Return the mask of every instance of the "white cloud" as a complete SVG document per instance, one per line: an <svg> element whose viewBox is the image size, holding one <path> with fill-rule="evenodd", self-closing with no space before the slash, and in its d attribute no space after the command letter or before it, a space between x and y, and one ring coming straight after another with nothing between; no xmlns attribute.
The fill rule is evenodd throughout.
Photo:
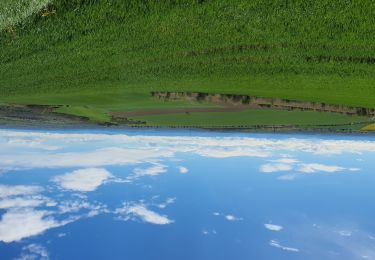
<svg viewBox="0 0 375 260"><path fill-rule="evenodd" d="M244 219L231 214L228 214L226 215L219 212L213 212L212 214L215 216L221 216L227 220L228 221L240 221Z"/></svg>
<svg viewBox="0 0 375 260"><path fill-rule="evenodd" d="M303 151L318 154L336 154L345 152L358 154L366 151L371 152L375 152L375 142L363 140L328 140L315 138L313 139L291 138L280 139L264 138L240 137L209 137L175 136L151 136L135 135L133 136L121 134L99 134L77 133L57 133L5 130L0 130L0 137L4 138L0 140L3 144L7 140L17 139L36 140L41 139L42 143L57 142L62 147L66 144L90 142L102 142L122 144L127 143L141 143L146 144L168 145L176 147L184 146L186 150L192 150L197 146L211 147L234 148L238 150L245 148L266 148L264 150Z"/></svg>
<svg viewBox="0 0 375 260"><path fill-rule="evenodd" d="M167 198L165 202L157 205L159 208L166 208L168 205L173 204L175 203L176 199L175 197L171 198Z"/></svg>
<svg viewBox="0 0 375 260"><path fill-rule="evenodd" d="M272 231L280 231L284 228L282 226L273 224L264 224L264 227L269 230Z"/></svg>
<svg viewBox="0 0 375 260"><path fill-rule="evenodd" d="M299 162L300 161L292 158L282 158L280 159L272 160L272 162L284 164L295 164Z"/></svg>
<svg viewBox="0 0 375 260"><path fill-rule="evenodd" d="M11 196L26 195L30 195L38 193L42 191L43 190L41 187L37 186L33 186L15 185L0 185L0 198L10 197Z"/></svg>
<svg viewBox="0 0 375 260"><path fill-rule="evenodd" d="M175 203L176 199L175 197L171 198L167 198L166 202L167 204L171 204Z"/></svg>
<svg viewBox="0 0 375 260"><path fill-rule="evenodd" d="M164 225L173 223L174 221L169 219L166 215L161 215L147 208L144 204L140 203L136 204L137 203L124 203L122 208L115 209L115 213L119 215L119 219L127 221L128 220L140 219L141 220L148 223L160 225Z"/></svg>
<svg viewBox="0 0 375 260"><path fill-rule="evenodd" d="M40 197L41 203L43 203L47 206L54 206L48 210L40 210L32 207L41 206L37 202L22 200L24 198L17 198L13 200L9 200L6 205L7 211L2 216L0 223L0 241L6 242L6 243L23 240L21 239L42 234L49 229L59 227L83 218L89 218L101 213L108 213L109 211L106 206L100 203L90 203L81 200L69 201L63 200L59 202L55 202L48 198ZM56 218L60 218L64 215L63 220L56 220ZM83 212L80 210L86 210Z"/></svg>
<svg viewBox="0 0 375 260"><path fill-rule="evenodd" d="M359 154L366 152L375 152L375 141L354 140L328 140L313 138L306 139L302 138L268 138L232 137L162 136L132 135L116 134L56 133L25 131L0 130L0 169L18 169L64 167L103 167L109 165L125 165L143 163L162 158L171 158L177 153L190 153L213 158L223 158L243 156L265 158L277 154L299 152L303 152L317 155L340 154L344 153ZM289 158L282 158L272 161L277 164L296 164L297 160ZM91 148L85 151L76 151L78 146L89 143ZM57 147L60 149L47 151L35 147L43 146ZM33 142L37 143L34 147L25 145ZM18 148L25 143L24 151Z"/></svg>
<svg viewBox="0 0 375 260"><path fill-rule="evenodd" d="M46 141L45 139L37 138L26 139L18 138L12 138L7 140L4 144L7 148L19 148L17 149L25 148L29 148L40 149L50 151L61 149L62 148L58 146L46 145L42 143Z"/></svg>
<svg viewBox="0 0 375 260"><path fill-rule="evenodd" d="M43 191L40 187L34 186L24 186L20 185L8 186L1 185L1 190L0 209L7 210L2 215L0 221L0 241L7 243L21 240L33 236L39 235L49 229L62 226L77 220L81 218L94 216L100 213L108 213L106 206L100 203L89 203L81 196L77 197L74 193L71 197L80 198L73 201L66 200L57 196L56 201L37 193ZM30 257L36 253L24 254L20 257ZM43 206L49 209L36 209ZM80 212L83 208L86 212Z"/></svg>
<svg viewBox="0 0 375 260"><path fill-rule="evenodd" d="M293 163L270 163L264 164L260 166L259 171L265 173L292 171L302 173L306 173L327 172L331 173L338 172L346 170L354 172L361 170L358 168L346 168L338 166L321 164L317 163L296 163L299 161L289 161ZM279 177L278 179L283 180L292 180L296 178L296 174L290 174ZM279 161L278 159L273 161Z"/></svg>
<svg viewBox="0 0 375 260"><path fill-rule="evenodd" d="M16 208L27 207L37 207L47 203L48 202L50 201L45 198L39 197L18 197L16 198L8 198L1 200L0 201L0 209Z"/></svg>
<svg viewBox="0 0 375 260"><path fill-rule="evenodd" d="M340 236L348 237L352 236L352 232L347 230L342 230L338 232Z"/></svg>
<svg viewBox="0 0 375 260"><path fill-rule="evenodd" d="M189 170L185 167L181 166L179 166L178 169L180 173L184 174L188 173Z"/></svg>
<svg viewBox="0 0 375 260"><path fill-rule="evenodd" d="M227 215L225 216L226 220L231 221L239 221L243 219L241 218L239 218L233 215Z"/></svg>
<svg viewBox="0 0 375 260"><path fill-rule="evenodd" d="M337 166L325 165L323 164L312 163L308 164L301 164L300 168L297 170L300 172L306 173L325 172L329 172L331 173L345 170L345 168Z"/></svg>
<svg viewBox="0 0 375 260"><path fill-rule="evenodd" d="M250 148L238 148L232 147L224 149L225 148L217 147L203 147L203 143L200 148L200 149L195 151L197 154L206 157L215 158L219 158L240 157L268 157L272 154L271 153L267 151L258 150Z"/></svg>
<svg viewBox="0 0 375 260"><path fill-rule="evenodd" d="M21 255L17 258L14 260L37 260L35 259L42 260L50 260L49 253L46 248L41 245L37 244L30 244L22 248L22 252Z"/></svg>
<svg viewBox="0 0 375 260"><path fill-rule="evenodd" d="M259 172L269 173L274 172L285 171L289 171L293 169L293 167L292 166L288 164L276 163L270 163L262 165L261 165L259 170L261 171Z"/></svg>
<svg viewBox="0 0 375 260"><path fill-rule="evenodd" d="M79 211L83 209L88 210L90 215L94 214L97 215L96 213L107 213L108 211L106 205L99 203L89 203L88 201L82 200L76 200L70 201L72 200L67 200L59 203L58 207L59 211L60 214L73 213L79 212Z"/></svg>
<svg viewBox="0 0 375 260"><path fill-rule="evenodd" d="M82 169L78 170L53 178L53 181L59 184L63 188L68 190L72 190L84 192L94 191L107 180L113 176L106 170L101 168L88 168L86 169Z"/></svg>
<svg viewBox="0 0 375 260"><path fill-rule="evenodd" d="M275 240L271 240L269 243L270 246L278 248L286 251L295 252L299 252L300 250L296 248L291 247L287 247L282 245L277 241Z"/></svg>
<svg viewBox="0 0 375 260"><path fill-rule="evenodd" d="M37 151L33 151L33 153L26 154L18 152L4 154L0 154L0 168L13 169L45 168L66 167L101 167L109 165L126 165L135 164L153 159L172 156L172 151L148 148L141 149L134 148L104 147L106 148L95 149L91 151L81 152L68 152L58 151L53 153L49 153Z"/></svg>
<svg viewBox="0 0 375 260"><path fill-rule="evenodd" d="M132 175L127 178L131 180L133 179L136 179L140 177L149 176L156 176L161 174L167 172L167 166L163 165L157 165L147 168L135 168Z"/></svg>
<svg viewBox="0 0 375 260"><path fill-rule="evenodd" d="M218 232L214 229L210 231L206 229L203 229L202 231L202 235L216 235L217 233Z"/></svg>
<svg viewBox="0 0 375 260"><path fill-rule="evenodd" d="M287 174L285 175L284 175L277 177L278 180L287 181L292 181L296 179L297 175L295 174Z"/></svg>
<svg viewBox="0 0 375 260"><path fill-rule="evenodd" d="M30 209L29 207L24 209L12 209L6 212L2 217L0 221L0 241L7 243L20 240L24 238L40 234L49 229L57 227L66 224L64 223L60 223L55 220L50 216L52 212Z"/></svg>

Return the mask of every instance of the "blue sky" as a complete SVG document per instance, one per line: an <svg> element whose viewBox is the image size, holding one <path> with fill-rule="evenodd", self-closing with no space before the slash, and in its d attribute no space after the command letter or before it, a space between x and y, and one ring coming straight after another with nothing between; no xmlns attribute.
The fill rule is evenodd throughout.
<svg viewBox="0 0 375 260"><path fill-rule="evenodd" d="M246 259L253 257L268 259L315 259L320 256L329 259L373 259L375 255L375 227L372 223L375 209L371 202L375 195L372 190L375 147L375 138L366 136L289 135L188 132L57 131L0 130L0 254L7 259L76 259L83 256L94 259L109 253L112 259L119 259L123 256L141 259L150 259L157 254L164 259L229 259ZM68 250L78 241L85 241L84 246L76 247L74 251ZM152 253L136 249L147 246Z"/></svg>

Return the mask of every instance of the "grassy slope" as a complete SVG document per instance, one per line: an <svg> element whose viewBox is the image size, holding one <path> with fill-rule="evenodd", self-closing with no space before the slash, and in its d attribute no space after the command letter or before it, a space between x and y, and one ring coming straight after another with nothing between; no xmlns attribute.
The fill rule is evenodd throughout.
<svg viewBox="0 0 375 260"><path fill-rule="evenodd" d="M0 30L5 29L11 30L14 24L18 23L30 16L36 12L40 11L44 6L50 2L50 0L2 0L0 3Z"/></svg>
<svg viewBox="0 0 375 260"><path fill-rule="evenodd" d="M0 101L22 103L67 104L72 106L64 112L86 115L94 113L93 118L105 118L104 111L117 111L149 107L171 106L170 103L159 103L149 99L149 91L154 90L185 91L200 91L257 95L370 107L375 107L375 15L375 3L369 0L345 1L283 1L207 0L161 1L55 0L49 9L57 14L43 17L38 13L13 27L0 32ZM179 102L172 105L187 106L192 105ZM89 112L81 106L90 107Z"/></svg>
<svg viewBox="0 0 375 260"><path fill-rule="evenodd" d="M362 128L361 130L364 131L375 131L375 123L368 125Z"/></svg>

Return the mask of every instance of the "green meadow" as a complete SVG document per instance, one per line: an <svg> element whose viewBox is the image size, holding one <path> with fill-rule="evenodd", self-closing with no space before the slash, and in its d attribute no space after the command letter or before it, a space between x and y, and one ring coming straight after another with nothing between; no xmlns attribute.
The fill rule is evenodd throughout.
<svg viewBox="0 0 375 260"><path fill-rule="evenodd" d="M322 113L311 111L291 111L269 110L262 110L251 109L237 112L234 117L232 112L223 112L217 113L213 112L199 113L192 113L144 116L138 116L134 117L135 120L148 123L145 125L152 126L179 127L200 126L209 128L212 127L216 127L210 122L221 122L217 125L226 128L239 127L244 128L248 126L278 126L282 125L307 127L312 126L326 126L328 123L334 125L343 125L348 124L348 117L344 115L339 115L332 113ZM363 123L368 121L366 118L358 116L352 116L350 122L356 127L363 127ZM210 121L206 119L210 117Z"/></svg>
<svg viewBox="0 0 375 260"><path fill-rule="evenodd" d="M0 103L62 105L56 112L88 117L95 122L111 122L110 112L128 111L142 109L208 106L213 105L182 101L164 102L151 98L150 91L189 91L232 94L240 94L371 108L375 107L375 2L368 0L345 1L341 0L292 1L280 0L160 0L156 1L136 0L61 0L47 1L3 0L0 4ZM356 117L296 111L254 111L244 113L232 112L228 115L220 113L203 113L190 116L182 115L145 116L145 120L151 125L186 125L208 126L254 124L308 124L348 123L365 120Z"/></svg>

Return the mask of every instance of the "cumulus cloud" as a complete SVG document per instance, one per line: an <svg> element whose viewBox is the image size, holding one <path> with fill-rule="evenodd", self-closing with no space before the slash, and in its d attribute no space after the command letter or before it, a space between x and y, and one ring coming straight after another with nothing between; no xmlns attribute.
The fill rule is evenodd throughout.
<svg viewBox="0 0 375 260"><path fill-rule="evenodd" d="M280 158L282 159L271 160L276 163L287 164L295 164L299 162L299 160L291 158Z"/></svg>
<svg viewBox="0 0 375 260"><path fill-rule="evenodd" d="M35 196L33 197L24 197L8 198L1 200L0 201L0 209L16 208L27 207L37 207L46 204L49 206L55 205L55 202L47 198L39 196Z"/></svg>
<svg viewBox="0 0 375 260"><path fill-rule="evenodd" d="M345 168L337 166L325 165L323 164L312 163L308 164L301 164L300 168L298 170L299 172L308 173L323 172L327 172L331 173L345 170Z"/></svg>
<svg viewBox="0 0 375 260"><path fill-rule="evenodd" d="M338 232L340 236L348 237L352 236L352 232L348 230L341 230Z"/></svg>
<svg viewBox="0 0 375 260"><path fill-rule="evenodd" d="M196 154L206 157L215 158L219 158L240 157L268 157L272 154L270 152L249 148L238 148L232 147L228 148L214 147L202 147L198 150L196 150Z"/></svg>
<svg viewBox="0 0 375 260"><path fill-rule="evenodd" d="M27 200L27 198L19 197L12 199L6 199L0 203L6 210L0 221L0 240L7 243L21 240L33 236L39 235L50 229L62 226L83 218L87 218L95 216L101 213L110 213L106 205L97 202L92 203L79 199L73 201L64 199L56 202L48 198L40 196L36 196L36 198ZM47 210L38 208L43 205L48 207L52 207Z"/></svg>
<svg viewBox="0 0 375 260"><path fill-rule="evenodd" d="M158 204L156 205L160 208L165 208L169 205L175 203L176 199L175 197L171 198L167 198L165 202L163 203Z"/></svg>
<svg viewBox="0 0 375 260"><path fill-rule="evenodd" d="M52 145L49 145L43 144L46 140L47 139L37 138L23 138L25 139L19 138L13 138L9 139L4 142L5 148L14 148L18 149L25 148L31 148L45 150L49 151L53 151L61 149L61 147Z"/></svg>
<svg viewBox="0 0 375 260"><path fill-rule="evenodd" d="M134 220L138 219L144 222L153 224L162 225L170 224L174 222L174 221L168 218L167 216L159 214L147 208L145 204L139 203L124 203L122 207L115 210L115 214L118 214L118 218L125 221L130 220Z"/></svg>
<svg viewBox="0 0 375 260"><path fill-rule="evenodd" d="M302 163L296 160L284 159L275 160L271 163L264 164L260 166L259 171L265 173L281 172L294 171L294 173L286 175L279 177L279 179L284 180L291 180L295 179L297 173L308 173L325 172L332 173L336 172L345 171L345 170L355 172L361 170L358 168L347 168L333 165L329 165L317 163ZM280 163L281 160L285 163Z"/></svg>
<svg viewBox="0 0 375 260"><path fill-rule="evenodd" d="M64 223L60 223L51 217L51 212L47 211L30 209L29 207L24 209L12 209L6 212L2 217L0 221L0 240L7 243L20 240L24 238L40 234L49 229L57 227L66 224Z"/></svg>
<svg viewBox="0 0 375 260"><path fill-rule="evenodd" d="M109 165L128 165L135 164L153 159L172 156L172 152L167 150L162 150L155 148L141 149L133 148L106 147L84 152L70 152L58 151L54 153L48 153L36 151L33 151L33 153L27 154L16 152L12 154L11 153L5 154L0 154L0 167L7 169L23 169L34 168L83 167L101 167Z"/></svg>
<svg viewBox="0 0 375 260"><path fill-rule="evenodd" d="M264 227L269 230L272 231L280 231L284 228L282 226L273 224L264 224Z"/></svg>
<svg viewBox="0 0 375 260"><path fill-rule="evenodd" d="M161 174L167 172L167 166L163 165L157 165L147 168L135 168L132 175L127 178L130 180L135 179L146 176L156 176Z"/></svg>
<svg viewBox="0 0 375 260"><path fill-rule="evenodd" d="M110 134L66 133L0 130L0 147L7 145L6 152L0 152L0 169L18 169L63 167L98 168L110 165L126 165L143 163L162 158L171 158L177 153L190 153L213 158L248 157L268 158L276 154L299 152L321 155L349 153L360 154L366 152L375 152L375 141L354 140L335 140L295 138L264 138L242 137L226 137L168 136ZM25 144L35 141L39 145L56 146L60 149L47 151L39 149ZM286 164L296 164L297 160L290 158L280 158L272 163L284 165L280 168L285 169ZM91 148L85 151L78 151L72 148L89 143ZM19 146L24 144L25 152L20 152ZM309 166L301 169L306 170Z"/></svg>
<svg viewBox="0 0 375 260"><path fill-rule="evenodd" d="M285 171L289 171L293 169L294 168L290 165L288 164L276 163L272 163L274 164L268 163L270 164L265 164L260 166L260 172L269 173L274 172Z"/></svg>
<svg viewBox="0 0 375 260"><path fill-rule="evenodd" d="M107 213L108 211L106 205L99 203L91 203L87 201L83 200L67 200L60 202L58 206L59 212L61 214L71 213L75 213L80 211L83 209L88 211L89 217L96 215L100 213Z"/></svg>
<svg viewBox="0 0 375 260"><path fill-rule="evenodd" d="M248 148L255 149L261 148L262 151L272 150L293 151L301 151L318 154L337 154L346 152L350 153L375 152L375 142L363 140L333 140L319 139L287 138L283 139L242 137L206 137L184 136L157 136L145 135L103 134L75 133L57 133L5 130L0 130L0 137L7 140L12 139L23 139L32 140L39 139L46 143L54 141L59 142L59 146L64 146L64 144L91 142L106 142L111 144L140 143L151 145L159 145L176 147L179 151L181 147L185 147L185 150L194 150L196 146L211 147L220 147L226 151L230 150L230 148L237 148L232 150L239 150Z"/></svg>
<svg viewBox="0 0 375 260"><path fill-rule="evenodd" d="M34 244L34 243L23 247L21 255L17 258L14 260L32 260L36 259L41 260L50 260L49 253L45 247L39 244Z"/></svg>
<svg viewBox="0 0 375 260"><path fill-rule="evenodd" d="M203 231L202 229L202 234L205 235L209 235L209 231L208 231L204 229Z"/></svg>
<svg viewBox="0 0 375 260"><path fill-rule="evenodd" d="M184 174L188 173L189 170L185 167L181 166L179 166L178 169L180 173Z"/></svg>
<svg viewBox="0 0 375 260"><path fill-rule="evenodd" d="M76 170L72 172L53 178L53 181L60 185L63 189L85 192L89 192L95 190L107 180L113 176L106 170L101 168L88 168L84 169Z"/></svg>
<svg viewBox="0 0 375 260"><path fill-rule="evenodd" d="M226 220L231 221L239 221L243 219L238 217L237 217L233 215L226 215L225 218Z"/></svg>
<svg viewBox="0 0 375 260"><path fill-rule="evenodd" d="M226 215L219 212L213 212L212 214L215 216L220 216L224 218L225 220L230 221L240 221L244 219L231 214L226 214Z"/></svg>
<svg viewBox="0 0 375 260"><path fill-rule="evenodd" d="M216 235L217 233L217 231L215 229L211 230L203 229L202 231L202 235Z"/></svg>
<svg viewBox="0 0 375 260"><path fill-rule="evenodd" d="M0 185L0 198L10 197L11 196L26 195L30 195L38 193L42 191L44 190L40 187L39 186L35 186L15 185L11 185L13 186L7 185Z"/></svg>
<svg viewBox="0 0 375 260"><path fill-rule="evenodd" d="M295 252L299 252L300 250L296 248L291 247L287 247L282 245L277 241L275 240L271 240L269 243L270 246L278 248L286 251Z"/></svg>
<svg viewBox="0 0 375 260"><path fill-rule="evenodd" d="M6 211L1 215L0 224L0 241L7 243L18 241L23 239L41 234L50 229L62 226L80 219L94 216L101 213L108 213L107 206L97 202L89 203L86 197L75 194L68 193L74 200L66 199L66 196L61 197L57 196L53 199L37 193L46 191L37 186L7 185L1 185L0 208ZM24 258L35 254L30 253L19 256ZM79 175L75 177L83 177ZM167 200L168 204L171 201Z"/></svg>
<svg viewBox="0 0 375 260"><path fill-rule="evenodd" d="M295 174L287 174L285 175L284 175L277 177L278 180L287 181L292 181L296 179L297 175Z"/></svg>

